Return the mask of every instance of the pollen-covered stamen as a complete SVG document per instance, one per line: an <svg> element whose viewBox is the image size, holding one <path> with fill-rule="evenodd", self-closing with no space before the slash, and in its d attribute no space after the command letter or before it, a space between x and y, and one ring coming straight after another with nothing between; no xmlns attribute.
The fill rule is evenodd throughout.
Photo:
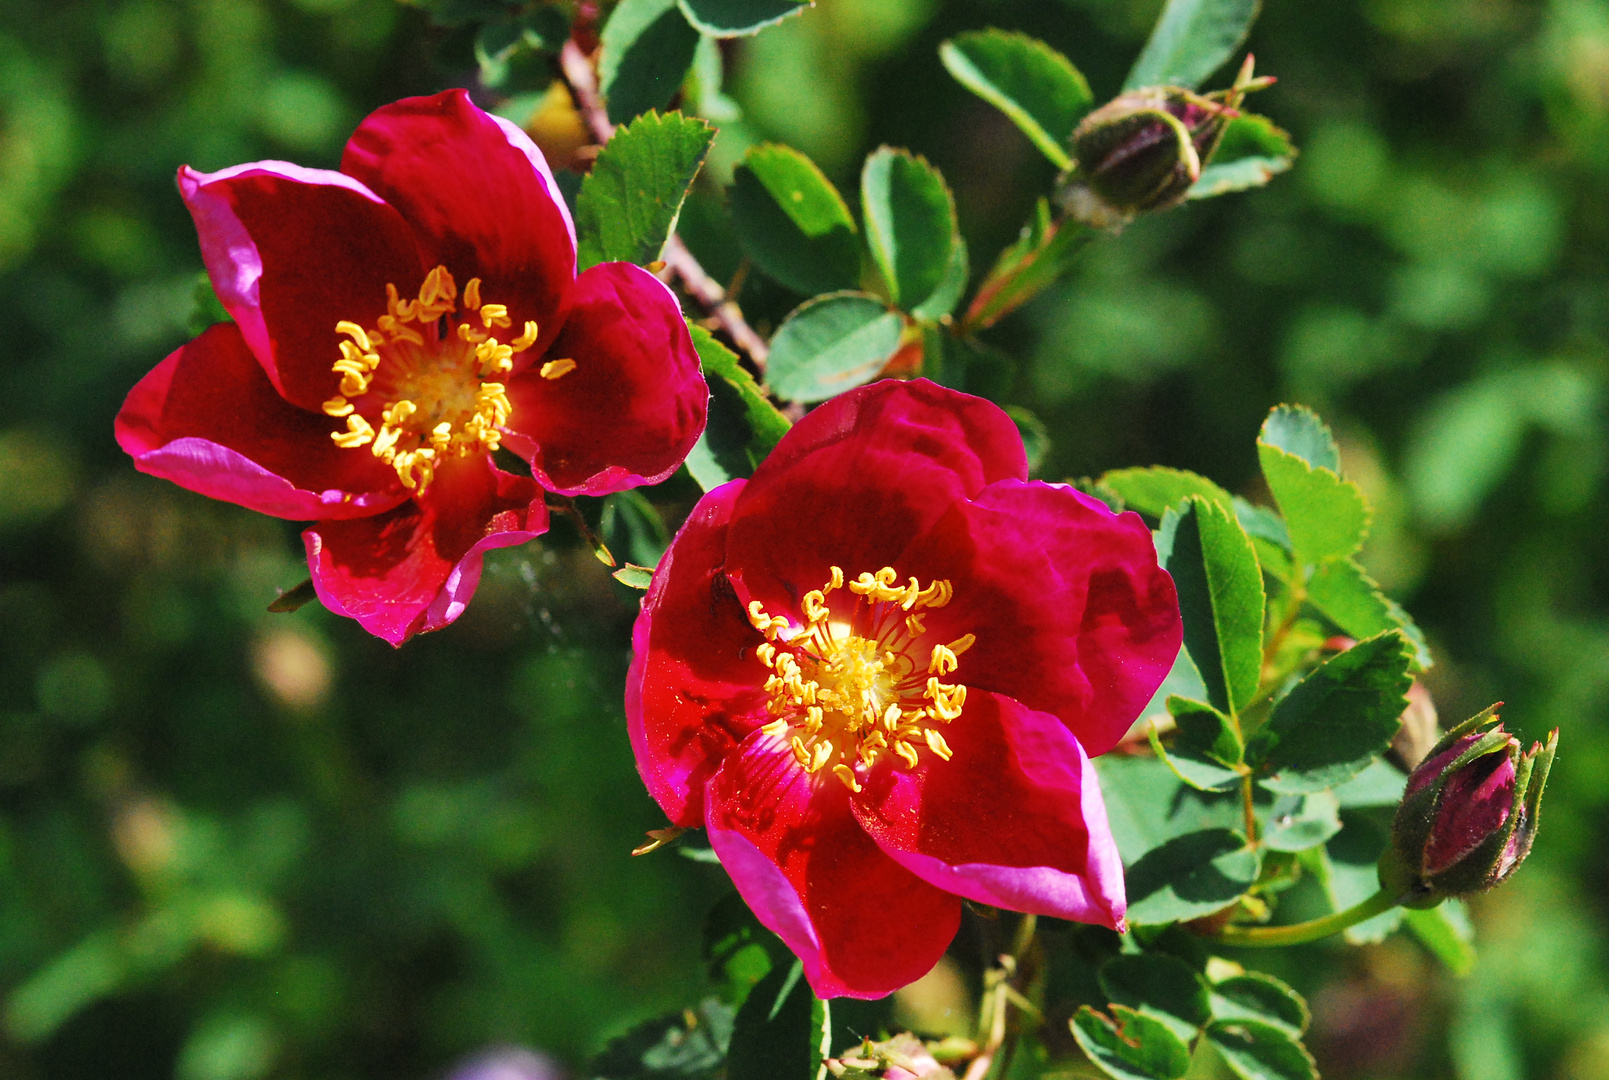
<svg viewBox="0 0 1609 1080"><path fill-rule="evenodd" d="M321 405L327 416L346 419L346 430L331 432L332 439L343 448L369 447L372 453L394 467L403 486L422 494L443 460L497 450L512 409L504 378L513 372L514 356L531 348L540 336L537 323L526 320L518 335L505 342L496 335L513 327L506 305L482 301L480 278L471 279L462 290L463 317L459 317L457 285L445 267L438 266L426 275L415 299L403 299L394 284L387 284L387 310L370 330L345 319L336 324L340 356L331 369L340 376L339 393ZM543 376L554 363L575 367L573 359L544 364Z"/></svg>
<svg viewBox="0 0 1609 1080"><path fill-rule="evenodd" d="M767 709L777 718L762 728L767 735L786 740L797 765L814 774L827 769L854 792L860 792L862 773L886 756L907 768L916 768L923 748L945 761L951 757L950 747L937 728L961 716L967 687L942 681L957 670L960 658L977 640L971 633L949 643L925 643L922 609L944 607L954 595L950 582L936 579L924 588L914 577L899 585L897 572L889 566L847 582L840 567L833 566L829 582L800 598L803 625L766 612L761 601L751 602L747 612L752 625L767 639L756 647L755 655L772 673L763 686L771 698ZM835 608L830 594L845 587L854 599L841 598Z"/></svg>

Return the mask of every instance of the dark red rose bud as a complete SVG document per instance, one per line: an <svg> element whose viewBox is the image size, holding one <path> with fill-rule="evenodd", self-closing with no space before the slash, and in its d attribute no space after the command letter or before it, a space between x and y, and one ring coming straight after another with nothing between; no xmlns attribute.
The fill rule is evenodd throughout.
<svg viewBox="0 0 1609 1080"><path fill-rule="evenodd" d="M1522 752L1521 743L1502 728L1494 706L1447 733L1410 776L1393 827L1393 843L1379 864L1382 887L1397 893L1409 907L1429 907L1447 897L1488 890L1506 879L1528 854L1537 828L1540 799L1556 748L1557 730L1545 742Z"/></svg>

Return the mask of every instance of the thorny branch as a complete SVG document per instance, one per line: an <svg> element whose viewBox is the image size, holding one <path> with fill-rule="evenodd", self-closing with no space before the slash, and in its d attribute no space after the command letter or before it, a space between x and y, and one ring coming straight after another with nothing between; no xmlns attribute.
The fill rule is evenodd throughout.
<svg viewBox="0 0 1609 1080"><path fill-rule="evenodd" d="M768 355L768 347L764 339L747 323L737 304L728 299L726 292L704 269L676 234L672 233L665 246L663 254L665 268L678 278L686 289L713 317L739 347L746 351L762 375ZM595 71L590 60L572 40L566 42L560 53L561 68L581 114L591 134L600 144L607 143L616 130L598 93Z"/></svg>

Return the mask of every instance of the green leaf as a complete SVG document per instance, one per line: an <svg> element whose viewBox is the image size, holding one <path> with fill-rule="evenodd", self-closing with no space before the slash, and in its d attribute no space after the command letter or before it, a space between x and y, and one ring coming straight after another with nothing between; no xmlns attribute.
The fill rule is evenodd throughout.
<svg viewBox="0 0 1609 1080"><path fill-rule="evenodd" d="M728 198L735 231L746 253L764 273L791 289L809 295L855 287L860 276L860 247L855 222L840 193L807 156L791 148L772 143L751 148L736 167Z"/></svg>
<svg viewBox="0 0 1609 1080"><path fill-rule="evenodd" d="M953 248L958 238L953 198L938 171L920 157L885 146L868 156L861 176L862 209L869 248L894 304L909 311L933 295L950 270Z"/></svg>
<svg viewBox="0 0 1609 1080"><path fill-rule="evenodd" d="M690 323L691 334L711 396L707 426L687 460L689 470L706 492L734 478L745 478L751 474L788 429L791 423L773 406L736 355L702 327Z"/></svg>
<svg viewBox="0 0 1609 1080"><path fill-rule="evenodd" d="M628 563L612 572L611 577L629 587L641 590L647 590L652 582L653 568Z"/></svg>
<svg viewBox="0 0 1609 1080"><path fill-rule="evenodd" d="M1211 480L1189 471L1159 466L1130 468L1108 471L1099 478L1099 482L1117 493L1129 508L1159 520L1168 509L1176 506L1190 495L1198 495L1227 509L1234 505L1230 494Z"/></svg>
<svg viewBox="0 0 1609 1080"><path fill-rule="evenodd" d="M1167 511L1157 534L1158 558L1175 580L1184 626L1184 643L1207 688L1209 702L1220 711L1233 713L1244 707L1256 693L1261 672L1264 595L1262 577L1251 542L1237 521L1222 506L1191 494L1178 510Z"/></svg>
<svg viewBox="0 0 1609 1080"><path fill-rule="evenodd" d="M735 1017L728 1057L726 1080L815 1080L830 1047L830 1024L827 1003L815 998L803 976L802 965L797 961L775 965L751 990Z"/></svg>
<svg viewBox="0 0 1609 1080"><path fill-rule="evenodd" d="M715 903L706 918L703 933L703 954L710 980L719 988L723 1000L735 1006L741 1004L757 984L777 966L789 967L795 959L779 938L761 924L739 894L731 892Z"/></svg>
<svg viewBox="0 0 1609 1080"><path fill-rule="evenodd" d="M1042 198L1037 202L1034 216L1025 225L1016 241L1002 252L978 289L964 317L964 331L973 332L987 328L1034 297L1069 270L1076 255L1098 232L1068 218L1059 223L1052 218L1047 199Z"/></svg>
<svg viewBox="0 0 1609 1080"><path fill-rule="evenodd" d="M1392 814L1383 810L1342 810L1342 831L1324 847L1302 852L1299 858L1311 861L1320 884L1335 911L1346 910L1375 894L1379 888L1377 864L1388 843ZM1396 930L1402 921L1404 908L1394 908L1348 928L1343 936L1352 945L1377 943Z"/></svg>
<svg viewBox="0 0 1609 1080"><path fill-rule="evenodd" d="M1421 910L1406 910L1404 918L1408 927L1427 949L1441 961L1454 976L1465 977L1471 972L1477 958L1473 943L1473 929L1462 903L1454 898L1437 907Z"/></svg>
<svg viewBox="0 0 1609 1080"><path fill-rule="evenodd" d="M1268 813L1268 827L1261 838L1264 846L1273 851L1298 852L1323 844L1341 830L1337 796L1331 791L1321 791L1302 795L1281 795Z"/></svg>
<svg viewBox="0 0 1609 1080"><path fill-rule="evenodd" d="M1329 468L1313 468L1302 458L1259 440L1258 451L1263 473L1274 495L1287 526L1295 555L1305 566L1350 556L1360 548L1368 530L1371 514L1367 502L1356 484L1343 480Z"/></svg>
<svg viewBox="0 0 1609 1080"><path fill-rule="evenodd" d="M1206 1029L1207 1038L1220 1053L1231 1070L1242 1080L1319 1080L1316 1065L1302 1044L1280 1027L1252 1020L1217 1021Z"/></svg>
<svg viewBox="0 0 1609 1080"><path fill-rule="evenodd" d="M1341 809L1349 809L1371 807L1395 807L1402 799L1406 782L1406 774L1382 759L1376 758L1365 769L1349 780L1333 789Z"/></svg>
<svg viewBox="0 0 1609 1080"><path fill-rule="evenodd" d="M715 130L701 120L673 112L662 116L649 112L618 131L604 147L578 193L575 216L579 240L578 265L582 271L604 261L628 261L644 266L658 259L669 234L673 231L683 200L713 141Z"/></svg>
<svg viewBox="0 0 1609 1080"><path fill-rule="evenodd" d="M1098 978L1102 990L1112 1003L1124 1006L1162 1023L1179 1038L1188 1044L1211 1019L1208 985L1201 975L1182 960L1165 955L1147 953L1123 955L1110 960L1099 969Z"/></svg>
<svg viewBox="0 0 1609 1080"><path fill-rule="evenodd" d="M1143 87L1168 85L1194 89L1224 64L1245 39L1259 11L1259 0L1168 0L1148 41L1124 83L1124 91Z"/></svg>
<svg viewBox="0 0 1609 1080"><path fill-rule="evenodd" d="M1414 665L1419 671L1431 667L1432 659L1422 633L1405 610L1382 593L1377 585L1353 559L1331 561L1319 567L1308 580L1307 600L1345 633L1356 638L1368 637L1388 629L1401 629L1415 649Z"/></svg>
<svg viewBox="0 0 1609 1080"><path fill-rule="evenodd" d="M1179 1080L1189 1070L1190 1054L1188 1047L1161 1022L1120 1005L1113 1005L1111 1019L1084 1004L1070 1021L1072 1033L1079 1046L1099 1069L1117 1080Z"/></svg>
<svg viewBox="0 0 1609 1080"><path fill-rule="evenodd" d="M1167 699L1166 706L1175 719L1178 729L1171 748L1164 748L1153 727L1151 735L1152 748L1186 784L1203 791L1224 791L1239 785L1243 775L1234 767L1240 764L1243 750L1240 739L1229 719L1208 704L1173 695Z"/></svg>
<svg viewBox="0 0 1609 1080"><path fill-rule="evenodd" d="M609 119L618 125L650 110L664 108L680 88L691 65L700 35L684 16L674 0L621 0L604 26L601 36L602 50L599 61L599 88L606 101Z"/></svg>
<svg viewBox="0 0 1609 1080"><path fill-rule="evenodd" d="M951 314L964 292L969 279L968 249L964 241L958 234L954 239L950 260L943 277L930 295L910 310L912 317L922 323L934 324Z"/></svg>
<svg viewBox="0 0 1609 1080"><path fill-rule="evenodd" d="M193 308L186 321L186 330L193 336L198 336L213 324L233 321L219 300L207 274L203 271L197 275L193 293Z"/></svg>
<svg viewBox="0 0 1609 1080"><path fill-rule="evenodd" d="M1243 113L1227 125L1218 148L1186 196L1191 199L1201 199L1264 185L1276 175L1288 170L1294 162L1297 153L1288 135L1267 118L1255 114Z"/></svg>
<svg viewBox="0 0 1609 1080"><path fill-rule="evenodd" d="M782 399L807 402L821 401L875 378L900 344L904 321L876 298L863 293L843 292L824 295L806 302L788 316L771 340L767 379L774 392Z"/></svg>
<svg viewBox="0 0 1609 1080"><path fill-rule="evenodd" d="M310 578L280 593L267 607L267 611L274 613L293 613L308 603L317 600L317 593Z"/></svg>
<svg viewBox="0 0 1609 1080"><path fill-rule="evenodd" d="M1389 631L1362 642L1322 664L1277 703L1268 722L1248 743L1247 760L1263 774L1262 785L1283 794L1301 794L1320 790L1342 782L1362 771L1389 743L1399 726L1410 683L1411 648L1399 631Z"/></svg>
<svg viewBox="0 0 1609 1080"><path fill-rule="evenodd" d="M1213 1018L1218 1021L1252 1020L1281 1029L1294 1038L1299 1038L1306 1031L1311 1018L1309 1010L1299 994L1277 978L1260 972L1248 972L1218 981L1211 989L1211 1006Z"/></svg>
<svg viewBox="0 0 1609 1080"><path fill-rule="evenodd" d="M1195 918L1218 911L1244 895L1256 881L1261 862L1260 850L1247 845L1245 836L1230 828L1208 829L1177 837L1146 853L1127 870L1128 920L1135 924L1158 924Z"/></svg>
<svg viewBox="0 0 1609 1080"><path fill-rule="evenodd" d="M1030 476L1036 476L1050 449L1051 443L1048 429L1044 423L1036 414L1024 407L1015 405L1006 405L1005 411L1015 424L1022 438Z"/></svg>
<svg viewBox="0 0 1609 1080"><path fill-rule="evenodd" d="M657 510L638 489L612 493L604 499L598 530L601 537L613 551L621 551L638 565L651 569L656 566L670 544L670 535Z"/></svg>
<svg viewBox="0 0 1609 1080"><path fill-rule="evenodd" d="M1339 448L1326 424L1311 410L1303 406L1283 404L1272 409L1260 430L1258 441L1276 447L1300 458L1313 468L1323 468L1339 474L1340 466Z"/></svg>
<svg viewBox="0 0 1609 1080"><path fill-rule="evenodd" d="M590 1063L587 1074L600 1080L712 1080L719 1077L733 1029L733 1008L713 997L702 1002L696 1012L689 1010L668 1015L639 1025L624 1035L612 1040L602 1053Z"/></svg>
<svg viewBox="0 0 1609 1080"><path fill-rule="evenodd" d="M1073 164L1066 148L1068 140L1080 117L1090 108L1094 97L1084 77L1065 56L1041 41L1020 33L991 29L961 34L940 46L940 58L947 70L963 85L1004 112L1057 167L1065 170Z"/></svg>
<svg viewBox="0 0 1609 1080"><path fill-rule="evenodd" d="M1243 827L1244 813L1239 793L1207 793L1186 786L1166 764L1153 757L1105 754L1094 761L1107 807L1109 824L1125 865L1133 865L1149 852L1178 837L1208 829Z"/></svg>
<svg viewBox="0 0 1609 1080"><path fill-rule="evenodd" d="M682 11L689 21L703 33L722 38L752 35L812 6L811 0L681 0Z"/></svg>

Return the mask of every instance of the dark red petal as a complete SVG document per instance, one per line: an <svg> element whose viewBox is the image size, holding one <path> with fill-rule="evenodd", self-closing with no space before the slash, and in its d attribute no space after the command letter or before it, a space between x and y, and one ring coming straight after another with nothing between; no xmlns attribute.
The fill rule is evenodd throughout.
<svg viewBox="0 0 1609 1080"><path fill-rule="evenodd" d="M329 437L337 422L292 406L279 396L233 323L218 324L167 357L132 389L115 421L116 438L141 471L168 479L190 490L274 516L300 520L345 518L370 515L392 508L406 497L394 470L363 451L338 448Z"/></svg>
<svg viewBox="0 0 1609 1080"><path fill-rule="evenodd" d="M417 291L424 273L412 232L400 215L360 183L343 174L266 161L245 164L207 175L182 167L177 182L197 227L203 258L215 290L275 386L291 402L313 412L336 393L340 381L331 368L341 357L335 325L345 319L369 328L386 309L386 283L395 283L405 296Z"/></svg>
<svg viewBox="0 0 1609 1080"><path fill-rule="evenodd" d="M526 320L537 320L541 329L538 350L560 330L566 294L575 278L575 232L570 216L542 153L520 129L475 107L464 90L455 89L431 96L404 99L378 109L363 121L347 144L341 168L377 192L403 215L416 233L428 267L445 264L462 289L470 277L482 277L482 299L508 306L516 336Z"/></svg>
<svg viewBox="0 0 1609 1080"><path fill-rule="evenodd" d="M855 820L846 787L828 773L808 774L796 764L786 742L757 731L727 758L708 786L707 823L712 845L739 891L763 924L780 936L802 960L805 974L817 997L879 998L925 975L941 957L959 927L959 899L928 884L884 854Z"/></svg>
<svg viewBox="0 0 1609 1080"><path fill-rule="evenodd" d="M408 502L385 514L353 521L320 521L303 533L314 585L321 602L333 612L356 619L365 629L397 646L416 633L445 627L462 613L478 583L485 550L521 544L545 532L549 521L541 490L533 481L496 470L487 457L477 457L442 466L424 499Z"/></svg>
<svg viewBox="0 0 1609 1080"><path fill-rule="evenodd" d="M947 762L923 747L917 768L906 771L891 760L881 763L865 781L865 791L852 799L857 819L888 855L933 885L985 904L1122 929L1126 906L1122 864L1107 818L1095 771L1078 742L1055 716L1030 710L1000 694L969 692L961 717L939 729L954 756Z"/></svg>
<svg viewBox="0 0 1609 1080"><path fill-rule="evenodd" d="M829 566L839 565L850 577L897 564L902 552L958 500L974 496L989 482L1027 477L1021 436L1008 416L992 403L921 380L906 382L886 380L842 394L801 419L757 469L734 512L729 545L729 566L744 598L760 599L769 610L788 606L827 579Z"/></svg>
<svg viewBox="0 0 1609 1080"><path fill-rule="evenodd" d="M1122 738L1169 671L1181 645L1182 627L1172 578L1158 566L1150 533L1136 513L1117 515L1066 486L1012 480L990 485L974 501L957 503L895 564L901 575L951 580L955 596L949 605L924 614L929 640L945 644L972 632L977 642L963 655L953 680L1010 696L1030 708L1060 716L1092 757L1108 751Z"/></svg>
<svg viewBox="0 0 1609 1080"><path fill-rule="evenodd" d="M599 495L664 480L680 466L704 429L709 395L691 339L674 295L652 275L629 263L604 263L590 269L576 280L572 307L561 333L541 360L572 359L575 369L555 379L542 378L535 362L508 384L512 406L507 444L531 462L534 475L546 488L566 494Z"/></svg>
<svg viewBox="0 0 1609 1080"><path fill-rule="evenodd" d="M1447 780L1439 798L1431 831L1424 851L1424 874L1438 874L1462 860L1503 827L1512 812L1516 777L1515 759L1520 753L1520 741L1511 737L1508 744L1467 764Z"/></svg>
<svg viewBox="0 0 1609 1080"><path fill-rule="evenodd" d="M753 656L753 648L763 640L748 621L722 571L726 529L731 507L745 482L737 480L713 490L699 502L658 565L633 632L634 655L626 685L626 711L636 762L647 786L673 824L689 828L702 824L704 787L724 755L755 727L768 721L762 684L770 672Z"/></svg>

